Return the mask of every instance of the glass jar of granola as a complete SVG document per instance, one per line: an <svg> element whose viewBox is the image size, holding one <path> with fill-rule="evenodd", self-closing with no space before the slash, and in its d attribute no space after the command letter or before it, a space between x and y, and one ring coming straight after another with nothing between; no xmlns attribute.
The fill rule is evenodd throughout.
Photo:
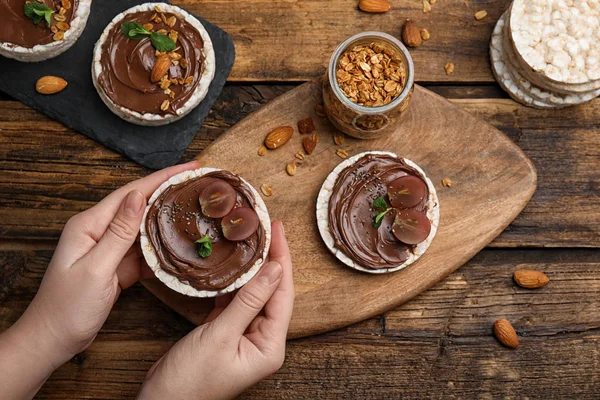
<svg viewBox="0 0 600 400"><path fill-rule="evenodd" d="M401 121L410 102L414 88L414 66L409 52L401 42L392 36L381 32L365 32L350 37L338 46L331 57L327 73L323 82L323 98L325 111L336 128L351 136L364 139L379 138L392 132Z"/></svg>

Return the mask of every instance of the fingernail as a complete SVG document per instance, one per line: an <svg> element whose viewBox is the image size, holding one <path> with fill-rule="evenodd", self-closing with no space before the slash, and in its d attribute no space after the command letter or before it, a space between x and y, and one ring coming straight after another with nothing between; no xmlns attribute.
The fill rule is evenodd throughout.
<svg viewBox="0 0 600 400"><path fill-rule="evenodd" d="M277 262L272 261L264 265L260 272L258 277L260 281L269 285L273 284L281 277L282 273L282 269L281 265Z"/></svg>
<svg viewBox="0 0 600 400"><path fill-rule="evenodd" d="M145 204L145 200L144 196L141 192L137 190L132 190L127 196L124 207L124 211L126 215L131 216L137 216L140 212L142 208Z"/></svg>

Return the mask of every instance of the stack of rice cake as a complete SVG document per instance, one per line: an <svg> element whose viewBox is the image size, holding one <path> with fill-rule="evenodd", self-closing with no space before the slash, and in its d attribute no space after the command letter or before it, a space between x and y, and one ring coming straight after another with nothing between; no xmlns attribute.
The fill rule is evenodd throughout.
<svg viewBox="0 0 600 400"><path fill-rule="evenodd" d="M490 50L492 69L497 80L513 99L525 105L543 109L558 108L584 103L600 95L600 0L515 0L511 6L498 21L491 38Z"/></svg>

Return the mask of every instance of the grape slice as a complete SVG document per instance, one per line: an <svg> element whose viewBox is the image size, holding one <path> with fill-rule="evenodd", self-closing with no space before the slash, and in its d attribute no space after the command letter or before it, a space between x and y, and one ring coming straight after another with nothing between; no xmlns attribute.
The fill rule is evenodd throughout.
<svg viewBox="0 0 600 400"><path fill-rule="evenodd" d="M246 207L239 207L234 209L222 219L221 224L224 237L231 241L241 241L245 240L254 234L257 230L259 226L259 219L257 214L252 208Z"/></svg>
<svg viewBox="0 0 600 400"><path fill-rule="evenodd" d="M424 199L427 194L427 188L425 183L420 179L414 176L408 176L408 175L396 179L389 184L388 183L387 191L390 202L394 208L411 208L419 204Z"/></svg>
<svg viewBox="0 0 600 400"><path fill-rule="evenodd" d="M213 218L221 218L231 212L235 205L237 200L237 194L233 186L222 180L215 180L204 188L199 197L199 200L202 212L206 217Z"/></svg>
<svg viewBox="0 0 600 400"><path fill-rule="evenodd" d="M397 239L405 244L414 245L421 243L428 237L431 230L431 224L425 213L411 209L406 210L399 210L392 226L392 232Z"/></svg>

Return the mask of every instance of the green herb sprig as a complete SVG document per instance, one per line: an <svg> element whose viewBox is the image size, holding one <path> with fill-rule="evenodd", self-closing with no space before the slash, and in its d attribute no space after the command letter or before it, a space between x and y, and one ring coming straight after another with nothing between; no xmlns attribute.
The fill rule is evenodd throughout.
<svg viewBox="0 0 600 400"><path fill-rule="evenodd" d="M166 52L174 50L176 46L174 41L166 35L156 32L152 32L145 28L142 24L132 21L122 23L121 27L122 33L129 38L135 40L140 40L146 37L150 37L151 44L157 51Z"/></svg>
<svg viewBox="0 0 600 400"><path fill-rule="evenodd" d="M379 197L374 200L372 207L376 210L380 211L373 219L373 227L378 228L381 226L383 219L387 213L394 208L388 207L387 203L383 197Z"/></svg>
<svg viewBox="0 0 600 400"><path fill-rule="evenodd" d="M204 236L196 241L195 242L197 245L198 252L200 257L205 258L209 257L212 253L212 243L210 239L209 235L204 235Z"/></svg>
<svg viewBox="0 0 600 400"><path fill-rule="evenodd" d="M54 11L45 5L37 2L38 1L32 1L24 5L24 12L27 17L33 20L33 23L37 25L43 18L49 28L51 26L52 18Z"/></svg>

